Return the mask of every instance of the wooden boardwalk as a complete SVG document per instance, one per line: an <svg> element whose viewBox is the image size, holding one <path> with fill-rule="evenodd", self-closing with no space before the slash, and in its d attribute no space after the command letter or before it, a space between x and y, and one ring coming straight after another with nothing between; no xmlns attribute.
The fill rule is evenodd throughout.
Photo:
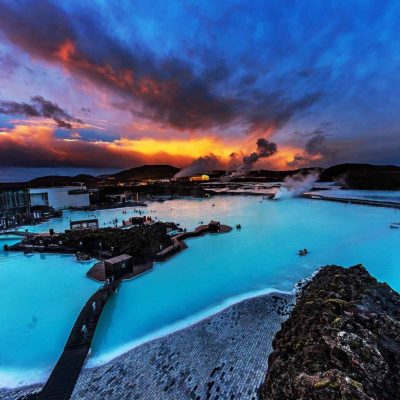
<svg viewBox="0 0 400 400"><path fill-rule="evenodd" d="M105 282L101 289L100 289L90 297L81 311L73 327L64 349L46 383L40 392L25 396L24 399L51 400L68 400L71 396L78 378L90 349L93 337L102 311L108 299L115 292L123 277L119 279ZM174 253L187 247L183 240L192 237L200 236L210 231L210 225L203 225L198 227L192 232L185 232L177 235L172 238L174 244L156 254L155 260L163 260ZM88 276L99 281L106 279L105 272L104 263L100 262L88 271ZM134 271L123 278L128 279L152 269L153 261L147 263L134 266ZM229 232L232 228L221 224L219 233Z"/></svg>
<svg viewBox="0 0 400 400"><path fill-rule="evenodd" d="M348 204L366 205L369 206L382 207L400 209L400 203L393 202L387 201L378 201L366 199L349 198L331 197L314 194L310 193L311 194L303 194L302 197L305 198L315 200L321 200L338 202Z"/></svg>
<svg viewBox="0 0 400 400"><path fill-rule="evenodd" d="M105 271L104 261L99 261L88 271L86 275L90 278L95 280L99 282L105 282L107 279ZM143 264L135 264L133 267L133 273L126 274L120 277L121 280L128 280L133 278L139 275L152 269L153 267L153 261L149 261Z"/></svg>
<svg viewBox="0 0 400 400"><path fill-rule="evenodd" d="M94 334L103 308L109 298L118 286L120 281L116 281L112 283L105 283L101 289L91 296L81 311L73 327L64 349L59 359L45 385L39 393L30 397L42 400L66 400L70 398L86 358L89 352Z"/></svg>

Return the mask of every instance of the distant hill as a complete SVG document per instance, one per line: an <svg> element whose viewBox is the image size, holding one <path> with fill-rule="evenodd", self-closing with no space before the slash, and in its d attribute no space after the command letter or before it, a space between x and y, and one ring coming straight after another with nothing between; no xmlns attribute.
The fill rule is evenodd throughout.
<svg viewBox="0 0 400 400"><path fill-rule="evenodd" d="M325 169L321 168L305 168L294 170L279 171L265 170L256 170L250 171L246 177L237 178L233 181L245 181L281 182L287 177L299 173L306 174L312 172L318 171L320 175L319 181L326 182L338 181L345 187L355 189L363 189L400 190L400 167L392 165L380 165L347 163L336 165ZM172 178L180 169L170 165L145 165L118 172L114 174L95 176L84 174L73 176L45 176L36 178L24 183L14 183L0 184L0 187L10 187L10 185L32 187L37 187L75 185L79 183L83 183L89 186L96 186L96 183L106 179L118 181L135 181L147 179L159 180ZM210 174L210 177L218 179L225 174L225 171L219 170Z"/></svg>
<svg viewBox="0 0 400 400"><path fill-rule="evenodd" d="M346 164L341 164L330 167L323 170L320 177L320 181L333 181L339 179L347 174L351 173L369 173L373 172L377 173L390 172L400 172L400 167L391 165L386 165L360 164L348 163Z"/></svg>
<svg viewBox="0 0 400 400"><path fill-rule="evenodd" d="M400 190L400 167L392 165L384 165L362 164L349 163L336 165L328 168L304 168L296 170L277 171L265 170L253 170L245 177L237 178L232 181L245 181L256 180L268 182L280 182L289 176L299 173L306 174L317 171L320 175L319 182L340 182L344 188L353 189L388 190Z"/></svg>
<svg viewBox="0 0 400 400"><path fill-rule="evenodd" d="M140 180L145 179L169 179L173 177L180 169L176 167L169 165L145 165L133 168L121 171L115 174L109 175L109 177L113 177L117 180L128 181Z"/></svg>
<svg viewBox="0 0 400 400"><path fill-rule="evenodd" d="M72 176L47 176L39 177L27 182L27 186L31 187L48 186L57 186L70 185L80 183L91 184L103 179L113 178L117 181L132 181L146 179L168 179L173 177L180 169L170 165L144 165L139 167L136 167L118 172L114 174L100 175L102 176L95 177L91 175L83 174Z"/></svg>
<svg viewBox="0 0 400 400"><path fill-rule="evenodd" d="M267 181L274 182L279 182L283 181L286 177L294 175L299 173L306 174L317 171L320 172L324 170L320 168L312 168L305 168L294 170L272 171L274 170L254 170L249 172L248 177L255 178L262 178Z"/></svg>
<svg viewBox="0 0 400 400"><path fill-rule="evenodd" d="M44 187L76 185L80 183L93 183L97 181L97 178L93 176L85 174L80 174L72 177L70 176L60 176L56 175L52 176L46 176L35 178L27 182L27 186L32 187L37 187L44 186Z"/></svg>
<svg viewBox="0 0 400 400"><path fill-rule="evenodd" d="M321 173L320 180L323 181L337 181L343 184L344 188L353 189L388 190L400 190L400 167L391 165L381 166L383 165L361 164L341 164L326 169Z"/></svg>

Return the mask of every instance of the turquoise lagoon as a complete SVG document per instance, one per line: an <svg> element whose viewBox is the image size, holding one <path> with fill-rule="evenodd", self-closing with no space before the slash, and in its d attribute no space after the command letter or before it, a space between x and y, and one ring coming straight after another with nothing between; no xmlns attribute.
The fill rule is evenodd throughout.
<svg viewBox="0 0 400 400"><path fill-rule="evenodd" d="M187 241L189 248L165 262L157 264L152 271L132 280L124 282L105 307L95 336L88 365L102 363L145 341L186 326L240 299L275 290L291 291L297 281L307 277L319 267L326 264L353 265L362 262L377 279L388 282L394 289L400 290L400 229L391 229L389 224L400 221L399 210L302 199L291 199L279 201L262 201L259 197L243 196L220 196L202 200L179 199L162 203L151 203L143 212L164 221L174 221L189 229L213 219L232 226L240 223L243 230L217 235L208 235ZM74 262L70 256L28 256L0 253L0 281L9 287L2 294L0 318L0 379L7 378L10 385L43 379L55 363L77 314L87 298L99 286L84 276L88 267ZM94 213L66 212L62 219L34 227L37 231L52 228L59 230L67 228L70 220L90 217ZM100 211L95 213L103 226L116 218L120 220L135 214L133 209L126 209L128 215L123 215L121 209ZM306 247L311 252L307 257L299 257L296 251ZM8 316L3 316L3 308Z"/></svg>
<svg viewBox="0 0 400 400"><path fill-rule="evenodd" d="M88 279L85 274L87 270L93 263L77 263L72 256L36 254L32 255L25 255L18 253L6 253L0 252L0 387L11 387L40 381L46 378L62 351L73 324L87 298L98 289L99 284ZM1 250L4 244L13 244L18 240L2 238L0 242Z"/></svg>
<svg viewBox="0 0 400 400"><path fill-rule="evenodd" d="M400 191L390 191L358 190L351 190L333 189L329 188L331 189L312 192L325 197L348 198L354 199L371 200L385 202L391 202L400 203Z"/></svg>

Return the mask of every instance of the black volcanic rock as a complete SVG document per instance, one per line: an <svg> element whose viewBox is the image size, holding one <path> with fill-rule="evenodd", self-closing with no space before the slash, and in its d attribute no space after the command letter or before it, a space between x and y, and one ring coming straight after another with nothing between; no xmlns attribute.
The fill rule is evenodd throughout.
<svg viewBox="0 0 400 400"><path fill-rule="evenodd" d="M190 182L168 182L170 183L158 184L154 184L135 188L135 192L146 194L157 197L158 196L181 196L202 197L206 197L210 194L197 184Z"/></svg>
<svg viewBox="0 0 400 400"><path fill-rule="evenodd" d="M158 222L150 225L134 226L124 230L117 228L104 228L92 230L68 230L64 233L50 236L35 236L22 242L23 245L43 246L46 250L51 249L58 245L59 241L62 241L62 246L76 252L78 251L90 254L96 254L100 250L107 252L113 249L114 255L121 254L128 254L137 259L151 259L160 249L160 245L164 248L173 244L171 237L167 234L168 228L172 230L179 229L176 224L169 222ZM101 248L98 243L102 243ZM18 248L19 244L15 246Z"/></svg>
<svg viewBox="0 0 400 400"><path fill-rule="evenodd" d="M368 400L389 400L400 399L400 296L387 285L378 282L360 265L347 269L335 266L325 267L302 289L293 312L276 336L273 343L273 351L268 359L269 367L265 382L260 391L262 400Z"/></svg>
<svg viewBox="0 0 400 400"><path fill-rule="evenodd" d="M311 167L309 168L304 168L293 170L281 170L277 171L273 170L266 170L262 169L258 170L253 170L248 173L247 176L235 178L230 180L232 182L243 182L257 180L255 181L274 182L282 182L286 178L298 174L306 175L310 173L321 172L323 171L323 168Z"/></svg>
<svg viewBox="0 0 400 400"><path fill-rule="evenodd" d="M342 164L330 167L322 171L320 175L320 181L340 181L347 189L359 189L382 190L396 190L400 189L400 167L391 165L384 166L380 165L362 164Z"/></svg>
<svg viewBox="0 0 400 400"><path fill-rule="evenodd" d="M121 181L127 180L131 180L156 179L171 179L180 169L170 165L144 165L142 166L133 168L121 171L117 173L109 176Z"/></svg>

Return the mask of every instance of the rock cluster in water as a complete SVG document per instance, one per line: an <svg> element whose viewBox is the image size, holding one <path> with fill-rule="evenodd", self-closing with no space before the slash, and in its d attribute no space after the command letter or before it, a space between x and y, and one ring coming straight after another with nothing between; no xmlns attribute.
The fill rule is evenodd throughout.
<svg viewBox="0 0 400 400"><path fill-rule="evenodd" d="M121 254L128 254L136 259L141 260L151 259L161 249L174 244L167 232L180 229L175 223L167 222L158 222L150 225L135 226L127 229L111 228L92 229L82 230L71 230L58 234L43 236L43 235L31 237L9 248L13 250L23 250L47 252L74 253L79 253L82 260L86 258L83 254L97 255L100 250L104 253L108 253L109 257Z"/></svg>
<svg viewBox="0 0 400 400"><path fill-rule="evenodd" d="M359 265L347 269L336 266L329 266L321 269L313 279L302 288L291 316L283 325L274 340L273 346L274 350L270 356L268 372L260 393L262 400L332 400L369 399L389 400L400 399L400 295L394 291L386 284L380 283L370 275L363 266Z"/></svg>

